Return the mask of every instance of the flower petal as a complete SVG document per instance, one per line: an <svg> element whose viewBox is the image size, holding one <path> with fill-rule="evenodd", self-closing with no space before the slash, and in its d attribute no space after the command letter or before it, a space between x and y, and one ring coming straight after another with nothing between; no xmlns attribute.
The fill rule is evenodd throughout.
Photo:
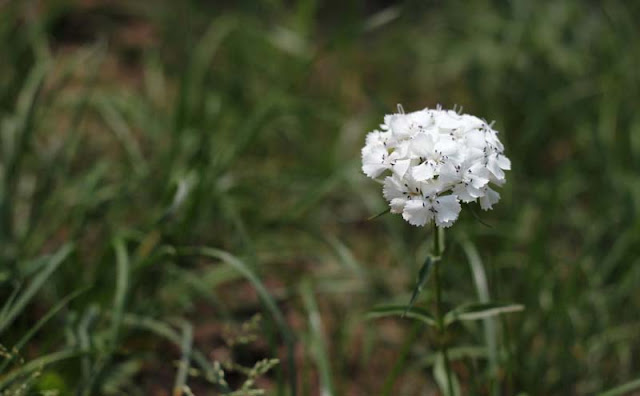
<svg viewBox="0 0 640 396"><path fill-rule="evenodd" d="M413 178L417 181L423 181L432 179L435 175L435 171L433 167L430 163L426 162L412 168L412 173Z"/></svg>
<svg viewBox="0 0 640 396"><path fill-rule="evenodd" d="M443 196L437 197L434 204L434 208L436 209L436 224L439 226L449 227L457 218L461 210L461 206L456 196L454 195Z"/></svg>
<svg viewBox="0 0 640 396"><path fill-rule="evenodd" d="M510 170L511 168L511 163L509 159L505 156L501 154L498 154L496 158L497 165L502 169L506 170Z"/></svg>
<svg viewBox="0 0 640 396"><path fill-rule="evenodd" d="M393 171L397 176L402 178L407 172L410 166L411 160L409 159L406 159L402 160L396 160L393 165Z"/></svg>
<svg viewBox="0 0 640 396"><path fill-rule="evenodd" d="M492 209L492 205L496 203L500 200L500 194L489 187L487 186L485 191L485 195L481 196L479 200L481 208L486 211Z"/></svg>
<svg viewBox="0 0 640 396"><path fill-rule="evenodd" d="M387 176L384 181L383 192L383 196L389 201L390 201L396 198L406 198L407 194L407 189L400 181L397 177L393 176Z"/></svg>
<svg viewBox="0 0 640 396"><path fill-rule="evenodd" d="M429 209L425 201L421 199L417 199L415 200L410 200L406 202L403 213L402 214L404 219L412 225L417 226L424 226L425 224L433 219L433 213Z"/></svg>
<svg viewBox="0 0 640 396"><path fill-rule="evenodd" d="M389 166L385 162L385 158L387 154L387 150L380 144L369 146L365 146L362 150L362 159L363 163L362 170L369 177L376 178L382 174Z"/></svg>

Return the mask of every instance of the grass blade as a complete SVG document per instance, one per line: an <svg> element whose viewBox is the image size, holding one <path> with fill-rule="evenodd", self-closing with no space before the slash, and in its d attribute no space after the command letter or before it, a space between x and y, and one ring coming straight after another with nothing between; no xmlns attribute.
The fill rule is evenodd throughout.
<svg viewBox="0 0 640 396"><path fill-rule="evenodd" d="M26 153L35 127L35 114L47 69L47 63L41 63L31 71L18 98L16 113L17 118L13 145L6 145L9 149L2 147L2 155L7 161L2 163L4 170L2 176L0 190L0 241L11 238L13 234L13 199L17 188L22 160Z"/></svg>
<svg viewBox="0 0 640 396"><path fill-rule="evenodd" d="M243 275L254 287L277 325L287 349L287 356L291 395L297 395L296 376L296 371L293 346L294 344L294 337L291 331L275 301L261 281L245 263L234 256L224 251L213 248L201 247L195 248L177 249L176 253L179 255L198 255L219 260L231 266Z"/></svg>
<svg viewBox="0 0 640 396"><path fill-rule="evenodd" d="M106 97L102 96L96 99L96 103L97 109L103 119L112 131L118 141L124 149L134 169L136 174L140 175L146 173L147 167L142 151L135 137L133 132L122 114Z"/></svg>
<svg viewBox="0 0 640 396"><path fill-rule="evenodd" d="M113 351L116 347L118 340L124 309L126 297L128 291L130 268L130 264L129 255L124 244L124 242L121 238L117 238L114 242L114 247L116 254L116 267L117 271L116 276L116 285L113 304L113 314L111 324L111 350Z"/></svg>
<svg viewBox="0 0 640 396"><path fill-rule="evenodd" d="M59 267L61 263L65 261L74 249L73 245L69 243L60 248L49 260L48 264L38 273L20 296L16 300L15 304L8 310L7 314L0 318L0 333L2 333L22 311L49 278L54 271Z"/></svg>
<svg viewBox="0 0 640 396"><path fill-rule="evenodd" d="M461 243L471 269L478 298L481 303L488 303L490 300L490 296L486 272L481 258L475 246L472 242L465 238ZM497 345L497 332L496 323L494 318L485 318L483 322L485 341L489 356L489 362L492 375L497 375L498 368Z"/></svg>
<svg viewBox="0 0 640 396"><path fill-rule="evenodd" d="M447 379L447 375L445 365L445 359L443 353L439 352L436 356L435 363L433 369L433 375L436 382L441 390L443 395L454 396L460 396L461 394L460 384L458 379L454 372L450 372L451 380L451 385L452 389L449 389L449 382Z"/></svg>
<svg viewBox="0 0 640 396"><path fill-rule="evenodd" d="M599 394L599 396L616 396L629 395L633 391L640 389L640 378L633 381L629 382L607 391Z"/></svg>
<svg viewBox="0 0 640 396"><path fill-rule="evenodd" d="M151 318L138 316L126 313L123 317L123 325L135 328L146 330L163 338L171 342L181 348L184 339L169 325L161 321ZM217 372L213 367L208 358L198 350L194 349L191 353L193 359L204 373L204 377L218 386L221 392L227 393L231 391L225 383L218 378Z"/></svg>
<svg viewBox="0 0 640 396"><path fill-rule="evenodd" d="M328 396L334 395L335 392L331 378L332 378L331 369L327 352L328 350L325 338L320 314L311 284L307 279L301 283L299 290L306 310L308 315L308 319L311 331L310 343L311 351L315 359L320 375L321 387L321 394Z"/></svg>
<svg viewBox="0 0 640 396"><path fill-rule="evenodd" d="M173 396L182 396L185 385L186 387L187 375L189 370L193 339L193 326L188 322L184 320L181 324L182 330L182 336L180 345L182 351L182 355L177 373L173 391Z"/></svg>
<svg viewBox="0 0 640 396"><path fill-rule="evenodd" d="M39 319L37 323L14 345L13 349L19 352L22 348L44 324L48 321L71 301L86 291L87 288L73 292L66 296L47 312L43 317ZM12 357L5 360L0 366L0 373L4 371L7 366L8 366L16 355L12 355Z"/></svg>
<svg viewBox="0 0 640 396"><path fill-rule="evenodd" d="M430 326L436 326L437 323L435 319L429 312L422 308L418 307L409 307L402 305L386 305L377 307L367 312L366 317L369 319L379 318L391 316L400 316L418 320Z"/></svg>
<svg viewBox="0 0 640 396"><path fill-rule="evenodd" d="M84 353L75 349L70 349L52 353L33 360L20 367L13 370L6 375L0 378L0 389L4 389L14 381L44 367L60 361L78 356Z"/></svg>
<svg viewBox="0 0 640 396"><path fill-rule="evenodd" d="M14 289L6 300L1 310L0 311L0 319L6 316L18 295L19 292L21 288L21 283L19 283L15 285Z"/></svg>
<svg viewBox="0 0 640 396"><path fill-rule="evenodd" d="M518 304L486 303L471 303L456 308L445 315L444 320L445 327L457 321L470 321L488 318L501 314L506 313L522 311L525 306Z"/></svg>

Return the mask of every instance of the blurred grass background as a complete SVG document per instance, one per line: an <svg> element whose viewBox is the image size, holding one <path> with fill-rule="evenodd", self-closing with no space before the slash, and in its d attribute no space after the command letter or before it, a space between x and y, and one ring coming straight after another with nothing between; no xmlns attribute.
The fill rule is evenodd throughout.
<svg viewBox="0 0 640 396"><path fill-rule="evenodd" d="M396 215L365 221L386 208L379 187L360 173L360 151L365 135L401 102L407 111L443 104L495 121L513 165L497 209L480 215L489 228L465 212L448 236L448 250L443 271L447 306L477 300L483 289L473 270L486 273L491 299L524 304L526 311L500 318L489 334L480 324L455 327L452 365L466 395L591 395L640 378L640 178L640 87L639 2L529 1L194 1L147 1L51 0L47 1L0 1L0 389L10 394L58 390L60 394L180 394L186 382L195 395L218 394L241 388L247 375L269 394L331 395L435 394L432 334L404 318L367 321L363 314L378 303L408 301L421 260L428 250L429 231L411 227ZM248 367L267 357L281 360L268 372L227 372L225 386L213 361L232 361ZM248 320L256 331L250 343L225 342L226 332L242 334ZM429 305L432 297L428 284L418 305Z"/></svg>

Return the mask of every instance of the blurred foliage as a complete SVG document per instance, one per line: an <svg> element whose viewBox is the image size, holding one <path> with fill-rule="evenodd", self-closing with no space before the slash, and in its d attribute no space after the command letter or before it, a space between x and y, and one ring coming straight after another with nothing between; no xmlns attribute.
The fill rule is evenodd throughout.
<svg viewBox="0 0 640 396"><path fill-rule="evenodd" d="M640 116L635 108L640 101L640 3L619 1L349 1L109 1L0 1L0 352L0 390L98 394L158 394L169 389L190 389L195 395L225 393L242 386L242 378L228 377L223 389L214 361L219 353L245 367L277 357L281 363L263 375L258 386L274 394L373 394L414 394L436 387L429 368L435 364L432 333L407 321L388 319L367 322L362 313L379 303L406 302L428 247L428 233L390 215L368 222L363 220L386 209L379 187L360 174L359 163L364 136L401 102L408 111L422 107L464 105L464 111L495 121L514 166L495 211L480 214L487 227L465 212L450 235L444 271L446 305L477 301L476 294L525 305L525 312L501 318L491 328L469 322L454 325L455 345L468 345L450 351L465 394L593 394L636 379L640 368L640 293L637 285L640 280ZM243 323L258 311L266 314L255 345L222 349L224 324ZM428 284L418 306L433 302ZM488 289L472 274L486 270Z"/></svg>

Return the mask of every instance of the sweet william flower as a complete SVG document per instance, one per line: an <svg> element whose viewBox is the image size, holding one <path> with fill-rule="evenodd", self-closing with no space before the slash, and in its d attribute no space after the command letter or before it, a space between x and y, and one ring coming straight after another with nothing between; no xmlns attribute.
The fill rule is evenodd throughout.
<svg viewBox="0 0 640 396"><path fill-rule="evenodd" d="M402 110L395 114L386 115L380 129L369 133L362 151L362 169L366 176L383 181L383 194L389 203L391 213L401 214L405 220L416 227L434 223L439 227L449 227L456 221L461 210L461 203L478 202L483 210L490 210L500 199L499 193L489 186L502 186L506 182L504 170L511 170L511 163L504 153L504 148L492 126L475 116L439 108L427 109L405 114Z"/></svg>

